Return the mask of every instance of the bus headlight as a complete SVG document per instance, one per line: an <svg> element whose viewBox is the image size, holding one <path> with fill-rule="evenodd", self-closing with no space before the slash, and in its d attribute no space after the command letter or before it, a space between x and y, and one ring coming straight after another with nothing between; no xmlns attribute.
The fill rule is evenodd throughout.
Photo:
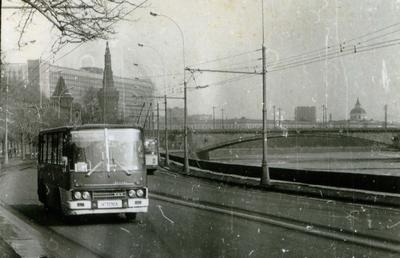
<svg viewBox="0 0 400 258"><path fill-rule="evenodd" d="M74 193L74 199L78 200L82 198L82 196L81 192L77 191L75 192Z"/></svg>
<svg viewBox="0 0 400 258"><path fill-rule="evenodd" d="M145 192L141 189L139 189L136 191L136 195L139 197L143 197L144 193Z"/></svg>
<svg viewBox="0 0 400 258"><path fill-rule="evenodd" d="M90 193L86 191L84 193L83 191L82 198L85 200L89 200L90 198Z"/></svg>
<svg viewBox="0 0 400 258"><path fill-rule="evenodd" d="M129 190L128 193L129 197L135 197L136 192L134 191L136 190Z"/></svg>

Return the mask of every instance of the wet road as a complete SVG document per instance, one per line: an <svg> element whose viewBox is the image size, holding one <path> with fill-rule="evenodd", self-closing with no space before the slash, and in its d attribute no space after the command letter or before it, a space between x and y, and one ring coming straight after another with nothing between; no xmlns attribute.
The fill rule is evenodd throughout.
<svg viewBox="0 0 400 258"><path fill-rule="evenodd" d="M78 244L101 257L398 257L398 253L392 251L388 248L375 248L381 244L396 249L399 244L397 240L400 235L400 211L396 209L358 205L277 193L267 193L253 189L244 189L186 177L157 172L149 178L150 191L154 193L151 198L149 213L139 215L136 222L128 222L121 216L93 216L75 220L68 224L57 214L46 211L36 198L36 173L34 167L13 169L5 174L1 175L0 188L0 198L23 218L38 226L57 233L60 237ZM49 241L47 248L55 250L64 247L62 240ZM351 239L360 239L367 243L361 244Z"/></svg>

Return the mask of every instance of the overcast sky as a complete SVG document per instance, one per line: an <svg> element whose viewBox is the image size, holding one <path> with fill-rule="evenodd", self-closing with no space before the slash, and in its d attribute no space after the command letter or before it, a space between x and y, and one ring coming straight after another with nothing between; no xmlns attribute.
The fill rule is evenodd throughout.
<svg viewBox="0 0 400 258"><path fill-rule="evenodd" d="M131 13L128 21L120 23L116 28L118 32L110 41L114 74L135 77L149 76L160 91L164 92L164 68L168 95L181 96L183 77L182 41L178 28L167 18L149 16L149 11L165 14L173 19L180 27L184 33L186 67L249 71L260 71L262 37L261 0L167 0L150 0L151 7ZM384 120L383 106L388 103L389 120L400 121L400 57L400 44L385 48L379 48L363 53L355 53L340 57L273 72L273 67L267 75L269 117L272 117L272 106L282 107L284 118L293 119L295 106L317 106L318 118L322 117L321 105L325 104L335 120L347 118L358 97L369 118L376 120ZM339 44L369 33L371 34L344 45L346 50L356 45L361 48L400 38L400 25L377 31L400 22L399 12L400 0L325 0L264 0L265 22L265 45L267 49L267 62L269 66L297 60L285 58L330 46L327 51L339 51ZM227 117L242 117L261 118L262 80L261 75L220 74L203 72L192 75L187 73L188 87L210 85L204 89L191 89L188 93L188 113L212 113L212 105L217 107L217 116L221 115L221 107ZM54 57L48 52L51 40L51 27L44 19L35 18L30 31L25 37L26 41L37 40L21 50L16 49L17 34L15 28L19 15L12 15L12 11L6 10L3 17L3 46L8 62L24 62L28 59L41 58L58 64L76 68L83 66L103 66L105 42L100 41L84 44L66 56L62 56L76 46L69 46ZM232 57L214 62L204 62L224 57ZM152 48L138 48L139 42ZM177 101L171 104L177 106L181 104Z"/></svg>

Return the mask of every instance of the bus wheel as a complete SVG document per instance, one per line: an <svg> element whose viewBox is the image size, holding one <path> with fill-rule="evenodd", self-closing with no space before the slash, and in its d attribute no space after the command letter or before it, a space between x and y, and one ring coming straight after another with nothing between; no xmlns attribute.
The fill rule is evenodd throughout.
<svg viewBox="0 0 400 258"><path fill-rule="evenodd" d="M147 169L147 174L150 175L154 175L154 172L157 170L155 169Z"/></svg>
<svg viewBox="0 0 400 258"><path fill-rule="evenodd" d="M38 197L40 202L45 203L46 199L45 197L46 193L45 192L45 188L44 184L40 181L39 180L38 187Z"/></svg>
<svg viewBox="0 0 400 258"><path fill-rule="evenodd" d="M125 216L127 220L132 221L136 220L136 215L138 214L134 213L125 213Z"/></svg>

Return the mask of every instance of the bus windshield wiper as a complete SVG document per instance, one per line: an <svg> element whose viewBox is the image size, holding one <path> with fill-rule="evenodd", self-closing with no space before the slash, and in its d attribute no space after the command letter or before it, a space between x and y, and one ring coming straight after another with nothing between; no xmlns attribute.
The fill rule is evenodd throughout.
<svg viewBox="0 0 400 258"><path fill-rule="evenodd" d="M102 161L101 161L95 165L87 174L86 172L86 176L89 177L102 163Z"/></svg>
<svg viewBox="0 0 400 258"><path fill-rule="evenodd" d="M117 164L127 175L131 175L133 173L129 172L129 170L122 165L117 161L115 159L111 159L113 160L113 163Z"/></svg>

